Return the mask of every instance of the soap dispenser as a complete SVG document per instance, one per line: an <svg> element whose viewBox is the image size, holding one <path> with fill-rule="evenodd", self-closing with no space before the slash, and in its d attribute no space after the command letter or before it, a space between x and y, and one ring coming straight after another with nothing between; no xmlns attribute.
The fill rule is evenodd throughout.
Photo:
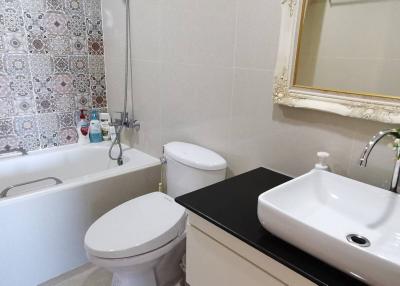
<svg viewBox="0 0 400 286"><path fill-rule="evenodd" d="M318 152L317 155L319 162L316 164L315 165L314 169L317 170L322 170L330 172L331 170L328 164L327 165L327 161L330 156L330 154L326 152Z"/></svg>
<svg viewBox="0 0 400 286"><path fill-rule="evenodd" d="M97 110L93 109L91 112L90 122L89 133L89 138L91 143L98 143L103 141L103 138L101 130L101 123L100 123Z"/></svg>
<svg viewBox="0 0 400 286"><path fill-rule="evenodd" d="M89 123L87 119L85 114L86 110L82 109L80 112L79 121L77 125L78 140L78 144L86 144L90 143L89 136L88 137L89 129Z"/></svg>

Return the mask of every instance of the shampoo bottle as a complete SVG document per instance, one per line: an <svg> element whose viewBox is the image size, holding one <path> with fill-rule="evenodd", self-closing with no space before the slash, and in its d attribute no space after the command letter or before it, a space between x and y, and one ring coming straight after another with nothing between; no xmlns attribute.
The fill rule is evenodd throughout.
<svg viewBox="0 0 400 286"><path fill-rule="evenodd" d="M98 143L103 141L102 133L101 128L101 124L99 120L97 111L96 110L92 110L91 113L90 121L89 134L90 142L93 143Z"/></svg>
<svg viewBox="0 0 400 286"><path fill-rule="evenodd" d="M90 143L88 134L89 132L89 123L87 119L86 118L85 111L87 110L80 110L80 119L77 125L78 140L78 144L85 144Z"/></svg>
<svg viewBox="0 0 400 286"><path fill-rule="evenodd" d="M111 119L109 113L100 113L100 119L101 129L104 142L105 141L107 141L111 139L110 132L110 123Z"/></svg>

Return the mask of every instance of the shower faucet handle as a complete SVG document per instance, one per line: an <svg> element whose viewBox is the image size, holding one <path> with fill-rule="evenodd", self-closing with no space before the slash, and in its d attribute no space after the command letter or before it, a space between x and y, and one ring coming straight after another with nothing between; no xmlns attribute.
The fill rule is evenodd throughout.
<svg viewBox="0 0 400 286"><path fill-rule="evenodd" d="M139 130L140 128L140 123L139 121L132 118L131 120L129 117L129 112L119 111L121 112L114 112L114 114L120 114L120 119L118 119L112 120L112 124L115 126L123 126L130 129L134 129Z"/></svg>
<svg viewBox="0 0 400 286"><path fill-rule="evenodd" d="M115 118L114 116L111 116L111 121L112 125L116 126L120 126L124 124L125 117L124 114L126 112L120 112L116 111L111 113L114 115L115 114L119 114L119 118Z"/></svg>
<svg viewBox="0 0 400 286"><path fill-rule="evenodd" d="M140 121L132 119L133 120L129 120L128 124L128 128L135 129L136 131L140 130L141 125Z"/></svg>

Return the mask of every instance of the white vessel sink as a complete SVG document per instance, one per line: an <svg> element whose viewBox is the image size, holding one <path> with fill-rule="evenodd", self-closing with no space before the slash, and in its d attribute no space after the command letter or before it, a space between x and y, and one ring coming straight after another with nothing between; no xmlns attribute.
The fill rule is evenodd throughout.
<svg viewBox="0 0 400 286"><path fill-rule="evenodd" d="M400 285L400 196L391 192L324 171L313 171L277 187L260 195L258 201L258 217L263 226L273 234L335 267L371 285L391 286Z"/></svg>

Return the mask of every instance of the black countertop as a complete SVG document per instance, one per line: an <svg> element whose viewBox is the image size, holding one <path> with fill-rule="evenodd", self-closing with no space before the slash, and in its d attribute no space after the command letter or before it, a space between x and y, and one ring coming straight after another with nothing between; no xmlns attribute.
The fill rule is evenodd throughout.
<svg viewBox="0 0 400 286"><path fill-rule="evenodd" d="M257 169L205 188L176 198L176 202L180 204L189 210L231 234L265 254L310 280L318 285L341 286L357 286L366 285L329 265L293 246L274 236L265 230L259 222L257 215L257 200L259 195L264 192L291 179L291 178L264 168Z"/></svg>

